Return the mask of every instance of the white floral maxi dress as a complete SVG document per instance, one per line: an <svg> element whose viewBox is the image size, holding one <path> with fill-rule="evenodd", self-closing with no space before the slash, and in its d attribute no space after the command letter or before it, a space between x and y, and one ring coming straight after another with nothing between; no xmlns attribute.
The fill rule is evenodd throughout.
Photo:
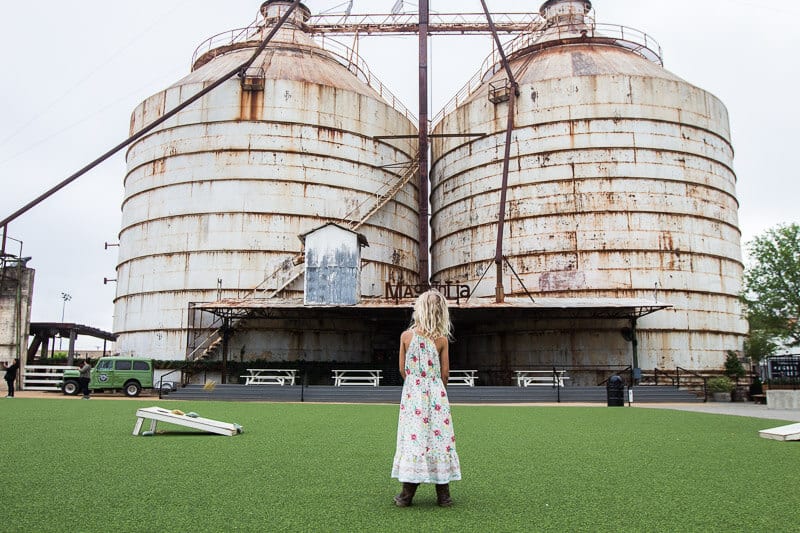
<svg viewBox="0 0 800 533"><path fill-rule="evenodd" d="M441 376L441 370L438 352L433 341L415 332L406 353L404 385L402 391L397 437L397 445L391 476L402 482L444 484L461 478L459 459L456 452L454 431L449 402Z"/></svg>

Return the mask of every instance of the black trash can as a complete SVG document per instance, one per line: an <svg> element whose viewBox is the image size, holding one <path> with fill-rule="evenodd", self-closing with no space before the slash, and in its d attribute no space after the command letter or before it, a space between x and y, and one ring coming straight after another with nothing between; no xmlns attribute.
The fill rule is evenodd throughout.
<svg viewBox="0 0 800 533"><path fill-rule="evenodd" d="M612 375L607 382L607 406L624 406L624 391L625 385L623 379L618 375Z"/></svg>

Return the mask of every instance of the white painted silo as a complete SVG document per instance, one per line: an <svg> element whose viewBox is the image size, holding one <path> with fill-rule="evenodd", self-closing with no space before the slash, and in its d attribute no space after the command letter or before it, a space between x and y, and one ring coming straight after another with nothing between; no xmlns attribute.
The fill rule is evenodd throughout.
<svg viewBox="0 0 800 533"><path fill-rule="evenodd" d="M541 7L548 26L515 42L510 54L510 65L520 86L512 144L503 252L534 297L592 298L643 298L674 306L639 320L638 349L641 368L720 367L727 351L740 349L747 329L737 297L743 273L729 123L726 108L716 97L662 68L658 45L647 36L629 28L595 24L590 17L591 2L584 0L548 0ZM477 297L495 294L494 258L508 102L489 90L502 87L506 73L494 63L475 92L450 106L434 127L434 133L487 133L486 138L437 138L433 145L432 196L432 278L476 285L485 268L491 267L477 289ZM600 321L582 323L545 321L519 326L520 336L503 348L513 353L511 362L581 364L630 362L629 347L621 337L618 324ZM492 340L473 340L474 360L496 360L498 345ZM525 295L515 276L504 268L506 294Z"/></svg>
<svg viewBox="0 0 800 533"><path fill-rule="evenodd" d="M298 236L330 222L359 221L365 208L400 179L401 165L415 158L415 139L375 140L374 136L415 136L414 120L400 104L389 105L382 87L367 72L357 56L323 50L304 30L309 11L301 4L248 71L246 81L234 77L132 145L128 152L117 277L114 331L119 334L119 352L178 360L186 356L188 303L245 297L281 264L302 251ZM398 278L417 279L418 197L413 178L358 229L371 243L362 254L361 290L363 296L381 295L385 282ZM243 31L219 46L213 38L189 75L141 103L132 114L132 134L248 59L291 2L272 0L263 3L261 26ZM289 295L302 296L303 281L301 277L286 289Z"/></svg>

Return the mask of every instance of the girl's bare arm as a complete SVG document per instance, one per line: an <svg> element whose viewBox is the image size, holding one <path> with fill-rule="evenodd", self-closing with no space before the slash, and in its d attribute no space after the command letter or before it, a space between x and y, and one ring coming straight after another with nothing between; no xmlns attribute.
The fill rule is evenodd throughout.
<svg viewBox="0 0 800 533"><path fill-rule="evenodd" d="M449 342L446 337L442 337L436 342L440 357L441 374L443 383L446 386L449 380L449 373L450 369L449 362Z"/></svg>

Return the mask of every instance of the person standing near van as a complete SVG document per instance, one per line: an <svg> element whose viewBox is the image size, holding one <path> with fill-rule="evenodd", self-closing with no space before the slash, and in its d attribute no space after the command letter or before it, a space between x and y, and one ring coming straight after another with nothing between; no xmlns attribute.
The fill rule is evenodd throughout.
<svg viewBox="0 0 800 533"><path fill-rule="evenodd" d="M91 374L91 366L87 360L83 360L79 368L79 377L78 381L83 395L83 399L90 399L90 391L89 386Z"/></svg>
<svg viewBox="0 0 800 533"><path fill-rule="evenodd" d="M14 391L15 387L14 383L17 377L19 366L19 359L15 358L10 366L7 362L3 364L6 371L4 378L7 384L8 392L6 398L14 398Z"/></svg>

